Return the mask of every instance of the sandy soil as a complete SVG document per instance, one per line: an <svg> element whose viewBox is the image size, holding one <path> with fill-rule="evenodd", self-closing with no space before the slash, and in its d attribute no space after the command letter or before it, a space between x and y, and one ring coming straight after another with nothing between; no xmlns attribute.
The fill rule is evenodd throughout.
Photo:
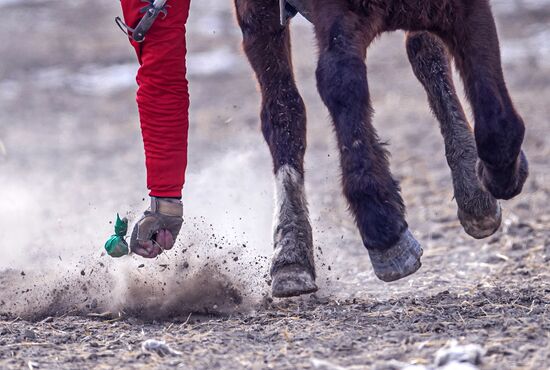
<svg viewBox="0 0 550 370"><path fill-rule="evenodd" d="M152 263L130 257L114 261L102 255L102 244L112 231L111 221L117 211L134 217L144 206L144 175L142 147L134 102L134 76L136 65L131 49L111 20L120 12L116 1L0 1L3 13L0 73L0 187L3 199L0 228L0 368L277 368L320 368L316 359L330 361L334 368L375 369L401 368L395 363L430 364L436 351L452 338L463 344L475 343L485 348L482 369L545 369L550 365L550 220L549 207L550 180L548 120L550 116L550 0L493 1L502 42L504 66L510 90L528 126L525 148L531 164L531 175L521 197L505 203L503 229L485 241L474 241L461 230L452 196L451 182L437 125L429 111L423 91L407 64L401 33L383 36L369 51L369 76L379 135L391 144L393 173L401 180L411 228L425 248L424 267L413 277L388 285L376 279L339 189L338 158L327 112L316 93L314 76L316 52L311 27L303 20L294 21L294 58L300 87L308 106L307 188L314 228L321 289L317 294L299 299L271 300L266 276L271 249L272 183L269 154L259 131L258 113L259 97L250 69L240 50L240 37L229 2L210 0L195 1L189 26L189 64L192 101L189 176L185 191L186 225L176 249ZM142 341L153 338L166 341L179 355L162 357L142 350Z"/></svg>

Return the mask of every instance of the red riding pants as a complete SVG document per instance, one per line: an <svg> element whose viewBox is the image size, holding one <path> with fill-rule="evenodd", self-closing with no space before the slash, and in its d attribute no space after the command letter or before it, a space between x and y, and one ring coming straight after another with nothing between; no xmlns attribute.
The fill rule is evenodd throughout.
<svg viewBox="0 0 550 370"><path fill-rule="evenodd" d="M131 42L136 51L140 66L137 76L138 89L137 94L137 102L145 151L147 175L147 185L151 196L162 197L180 197L185 179L185 174L187 163L187 147L189 120L188 116L189 104L188 82L186 78L186 52L185 25L189 14L190 0L168 0L168 15L164 20L161 14L155 22L142 43ZM147 4L139 0L121 0L125 22L131 27L135 27L143 15L139 11Z"/></svg>

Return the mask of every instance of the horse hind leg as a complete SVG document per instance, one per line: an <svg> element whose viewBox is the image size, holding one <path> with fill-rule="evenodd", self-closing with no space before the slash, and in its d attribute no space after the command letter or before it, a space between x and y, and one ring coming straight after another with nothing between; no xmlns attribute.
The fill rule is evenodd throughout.
<svg viewBox="0 0 550 370"><path fill-rule="evenodd" d="M525 133L525 125L522 118L516 111L506 86L502 70L497 30L489 2L485 0L476 0L471 2L471 11L464 13L464 19L454 19L450 28L438 31L438 35L446 42L460 72L465 86L466 94L471 104L475 120L474 132L479 160L477 164L477 174L483 185L495 198L508 200L521 193L528 174L528 164L525 154L521 149Z"/></svg>
<svg viewBox="0 0 550 370"><path fill-rule="evenodd" d="M316 274L314 263L312 230L309 219L304 187L304 157L306 146L306 114L304 104L295 84L291 61L289 28L280 26L277 2L270 0L236 0L237 16L243 35L243 44L244 50L256 74L262 92L262 104L261 113L262 131L273 158L276 187L276 209L274 223L274 244L275 250L271 266L272 290L273 297L288 297L315 292L317 288L315 281Z"/></svg>
<svg viewBox="0 0 550 370"><path fill-rule="evenodd" d="M475 238L481 239L494 234L498 229L501 223L501 210L498 201L481 186L476 174L477 151L473 132L468 122L452 81L451 68L448 60L445 46L438 37L427 32L417 32L407 34L407 53L415 75L425 88L431 108L439 122L445 145L446 158L451 171L455 197L458 207L458 216L461 223L467 233Z"/></svg>

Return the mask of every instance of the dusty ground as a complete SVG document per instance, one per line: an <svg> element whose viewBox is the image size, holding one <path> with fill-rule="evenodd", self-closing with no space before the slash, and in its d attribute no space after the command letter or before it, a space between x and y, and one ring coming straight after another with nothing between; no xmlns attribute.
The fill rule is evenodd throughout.
<svg viewBox="0 0 550 370"><path fill-rule="evenodd" d="M315 49L310 27L303 20L293 24L296 71L309 111L309 150L307 158L307 187L315 233L321 290L316 295L299 299L271 301L265 277L269 255L272 187L269 155L260 135L257 115L259 99L250 70L239 49L239 36L229 2L199 0L194 3L189 27L190 75L192 94L190 165L185 197L187 225L176 250L152 263L130 258L113 261L101 255L102 244L111 231L109 222L117 211L133 215L143 209L144 184L143 156L133 97L135 64L132 52L111 20L119 11L116 1L25 1L1 1L3 41L0 45L0 181L3 200L0 221L0 368L220 368L310 368L314 359L325 359L336 365L361 369L391 368L393 362L431 364L435 352L449 340L479 344L486 350L482 369L545 369L550 365L550 216L548 207L550 184L548 119L550 114L550 0L493 1L499 24L507 80L517 106L528 126L525 148L530 160L532 173L523 195L505 204L503 228L486 241L474 241L460 230L438 127L428 110L424 93L407 66L401 34L385 35L369 52L369 75L379 132L391 144L393 173L401 180L411 228L425 247L424 268L411 278L388 285L376 280L339 190L337 156L327 114L314 90ZM152 338L164 340L182 355L163 357L141 351L142 341Z"/></svg>

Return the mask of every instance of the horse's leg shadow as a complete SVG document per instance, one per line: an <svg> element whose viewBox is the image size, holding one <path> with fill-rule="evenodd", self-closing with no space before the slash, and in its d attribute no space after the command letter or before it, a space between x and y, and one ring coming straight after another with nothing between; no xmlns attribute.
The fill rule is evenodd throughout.
<svg viewBox="0 0 550 370"><path fill-rule="evenodd" d="M261 121L263 134L272 154L276 181L276 208L274 224L274 243L275 251L271 266L272 290L273 297L288 297L315 292L318 288L315 283L316 274L314 264L312 230L309 219L304 187L304 157L306 146L306 114L304 104L295 84L291 60L289 26L283 27L279 24L279 15L277 2L270 0L235 0L238 21L243 33L243 44L244 50L256 74L262 93Z"/></svg>
<svg viewBox="0 0 550 370"><path fill-rule="evenodd" d="M499 204L491 194L483 189L476 175L476 162L478 158L474 136L456 92L452 79L452 73L444 44L438 37L427 32L417 32L407 34L407 51L414 73L426 90L431 107L440 124L441 131L444 138L447 161L451 170L455 197L458 207L458 216L461 223L467 233L475 238L481 239L489 236L497 231L501 223L501 210Z"/></svg>

